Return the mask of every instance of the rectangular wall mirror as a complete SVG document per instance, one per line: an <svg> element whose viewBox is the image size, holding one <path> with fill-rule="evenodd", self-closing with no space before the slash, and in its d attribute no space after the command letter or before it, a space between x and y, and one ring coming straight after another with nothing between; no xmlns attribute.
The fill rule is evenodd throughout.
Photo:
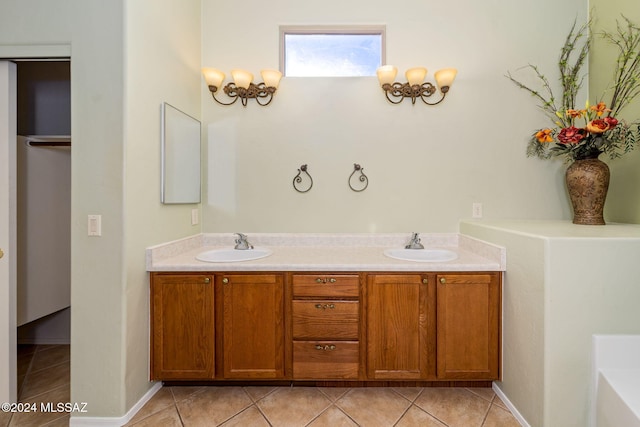
<svg viewBox="0 0 640 427"><path fill-rule="evenodd" d="M163 204L177 204L200 203L201 197L201 122L194 118L165 102L161 109L161 119L162 129L161 133L162 157L161 200Z"/></svg>

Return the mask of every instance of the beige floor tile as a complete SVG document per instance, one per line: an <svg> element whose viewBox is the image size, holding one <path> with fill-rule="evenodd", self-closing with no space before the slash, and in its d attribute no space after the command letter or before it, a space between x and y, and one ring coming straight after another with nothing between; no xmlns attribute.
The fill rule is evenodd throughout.
<svg viewBox="0 0 640 427"><path fill-rule="evenodd" d="M491 407L483 425L483 427L520 427L520 424L510 412L504 409L499 406L494 404Z"/></svg>
<svg viewBox="0 0 640 427"><path fill-rule="evenodd" d="M357 423L362 426L373 427L377 426L384 427L393 426L401 417L411 404L408 400L398 394L389 388L354 388L343 397L336 402L336 405Z"/></svg>
<svg viewBox="0 0 640 427"><path fill-rule="evenodd" d="M32 397L43 393L54 388L70 383L70 368L69 364L62 364L27 375L24 382L20 398L20 400L28 399Z"/></svg>
<svg viewBox="0 0 640 427"><path fill-rule="evenodd" d="M12 414L8 412L0 412L0 427L4 427L8 426L11 418Z"/></svg>
<svg viewBox="0 0 640 427"><path fill-rule="evenodd" d="M203 391L196 393L188 399L177 402L176 405L181 418L186 426L192 427L197 426L209 426L221 424L246 408L253 403L245 391L240 387L207 387Z"/></svg>
<svg viewBox="0 0 640 427"><path fill-rule="evenodd" d="M494 391L490 388L487 388L478 387L474 388L467 388L465 389L480 397L488 401L488 402L492 402L495 396L496 396Z"/></svg>
<svg viewBox="0 0 640 427"><path fill-rule="evenodd" d="M44 425L44 426L41 427L68 427L69 425L70 419L70 415L68 414L60 418Z"/></svg>
<svg viewBox="0 0 640 427"><path fill-rule="evenodd" d="M55 403L65 403L69 402L70 396L70 388L68 384L61 387L39 395L24 402L34 404L37 412L27 413L15 413L12 418L9 426L14 427L29 427L33 426L41 427L61 418L68 417L68 414L64 412L43 412L41 403L52 403L55 411Z"/></svg>
<svg viewBox="0 0 640 427"><path fill-rule="evenodd" d="M127 426L136 424L145 418L150 416L167 408L175 405L175 403L171 389L167 387L163 387L140 409L130 421Z"/></svg>
<svg viewBox="0 0 640 427"><path fill-rule="evenodd" d="M279 388L256 403L261 411L266 417L272 426L277 427L295 427L304 426L312 420L329 406L331 402L325 395L316 388L310 387L292 387L290 388Z"/></svg>
<svg viewBox="0 0 640 427"><path fill-rule="evenodd" d="M227 427L270 427L270 425L263 416L260 412L255 405L252 405L228 421L221 425ZM189 427L188 423L186 427Z"/></svg>
<svg viewBox="0 0 640 427"><path fill-rule="evenodd" d="M351 389L347 387L320 387L319 390L333 402L334 402L340 398L347 392Z"/></svg>
<svg viewBox="0 0 640 427"><path fill-rule="evenodd" d="M395 391L406 398L411 401L414 401L418 396L422 390L422 388L420 387L396 387L392 389Z"/></svg>
<svg viewBox="0 0 640 427"><path fill-rule="evenodd" d="M497 405L501 407L506 410L509 410L506 404L496 395L496 396L492 403Z"/></svg>
<svg viewBox="0 0 640 427"><path fill-rule="evenodd" d="M22 355L18 355L17 360L17 372L18 376L22 376L26 375L29 369L34 356L34 354L26 354Z"/></svg>
<svg viewBox="0 0 640 427"><path fill-rule="evenodd" d="M424 427L446 427L446 425L442 423L421 409L414 405L412 405L409 409L395 426L396 427L413 427L417 426Z"/></svg>
<svg viewBox="0 0 640 427"><path fill-rule="evenodd" d="M207 388L204 386L172 386L170 388L174 398L175 402L187 399L191 397L197 393L205 390Z"/></svg>
<svg viewBox="0 0 640 427"><path fill-rule="evenodd" d="M490 403L465 389L461 388L425 388L414 403L422 409L451 427L480 427L490 406Z"/></svg>
<svg viewBox="0 0 640 427"><path fill-rule="evenodd" d="M346 414L336 407L332 405L309 424L308 423L308 427L359 427L351 418L349 418Z"/></svg>
<svg viewBox="0 0 640 427"><path fill-rule="evenodd" d="M243 388L249 395L254 402L256 402L275 390L278 387L266 386L248 386Z"/></svg>
<svg viewBox="0 0 640 427"><path fill-rule="evenodd" d="M66 345L61 345L38 351L33 355L33 359L31 363L31 373L65 363L69 363L70 357L70 346Z"/></svg>
<svg viewBox="0 0 640 427"><path fill-rule="evenodd" d="M168 407L145 418L135 424L135 427L182 427L182 423L179 415L174 405Z"/></svg>

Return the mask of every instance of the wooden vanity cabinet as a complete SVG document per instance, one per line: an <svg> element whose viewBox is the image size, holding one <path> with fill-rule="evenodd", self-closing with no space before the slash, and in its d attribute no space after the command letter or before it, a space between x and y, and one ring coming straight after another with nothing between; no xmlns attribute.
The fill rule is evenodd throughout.
<svg viewBox="0 0 640 427"><path fill-rule="evenodd" d="M366 292L366 311L367 375L368 379L389 380L418 380L428 378L430 371L429 366L434 364L433 358L435 350L433 340L429 337L434 331L430 329L428 299L428 276L417 273L407 274L367 274Z"/></svg>
<svg viewBox="0 0 640 427"><path fill-rule="evenodd" d="M469 379L495 380L500 378L501 338L501 277L499 273L485 273L459 274L452 273L436 275L437 295L437 374L439 379Z"/></svg>
<svg viewBox="0 0 640 427"><path fill-rule="evenodd" d="M214 318L214 289L213 276L205 274L176 274L154 273L151 277L151 380L205 380L214 378L215 323Z"/></svg>
<svg viewBox="0 0 640 427"><path fill-rule="evenodd" d="M209 274L156 272L151 274L151 380L252 380L257 379L318 380L431 381L487 381L501 378L501 272L393 273L222 273Z"/></svg>
<svg viewBox="0 0 640 427"><path fill-rule="evenodd" d="M223 327L223 364L224 378L233 379L280 379L285 377L285 336L284 313L284 286L282 274L234 274L216 274L216 286L221 289L223 301L221 313L221 320Z"/></svg>
<svg viewBox="0 0 640 427"><path fill-rule="evenodd" d="M360 352L359 333L360 327L359 274L339 274L322 273L318 274L291 274L293 292L292 309L292 325L293 379L358 379L360 368Z"/></svg>

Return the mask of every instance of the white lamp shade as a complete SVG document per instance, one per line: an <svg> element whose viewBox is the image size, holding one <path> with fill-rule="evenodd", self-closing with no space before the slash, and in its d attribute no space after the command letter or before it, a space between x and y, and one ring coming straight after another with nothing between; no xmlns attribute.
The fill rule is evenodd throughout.
<svg viewBox="0 0 640 427"><path fill-rule="evenodd" d="M220 87L225 77L225 74L219 70L212 68L203 68L202 71L206 82L208 86L215 86L216 88Z"/></svg>
<svg viewBox="0 0 640 427"><path fill-rule="evenodd" d="M261 71L261 75L264 82L267 87L277 88L279 84L282 74L280 71L272 69L265 69Z"/></svg>
<svg viewBox="0 0 640 427"><path fill-rule="evenodd" d="M385 84L392 84L395 80L397 73L397 68L392 65L385 65L378 68L376 72L379 82L381 86Z"/></svg>
<svg viewBox="0 0 640 427"><path fill-rule="evenodd" d="M240 70L236 69L231 71L232 77L236 86L241 87L247 89L252 81L253 79L253 74L249 72L244 70Z"/></svg>
<svg viewBox="0 0 640 427"><path fill-rule="evenodd" d="M427 69L423 67L414 67L416 68L411 68L406 71L405 75L408 81L411 86L416 85L421 85L424 81L425 77L427 73Z"/></svg>
<svg viewBox="0 0 640 427"><path fill-rule="evenodd" d="M446 87L450 87L452 84L457 74L457 69L453 68L445 68L447 69L438 70L434 75L437 84L439 88Z"/></svg>

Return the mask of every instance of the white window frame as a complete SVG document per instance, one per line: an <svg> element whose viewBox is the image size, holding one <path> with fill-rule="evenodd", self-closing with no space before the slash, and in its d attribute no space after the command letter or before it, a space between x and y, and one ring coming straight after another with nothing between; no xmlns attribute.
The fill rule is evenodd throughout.
<svg viewBox="0 0 640 427"><path fill-rule="evenodd" d="M345 26L323 25L284 25L279 27L280 31L279 39L280 41L280 51L279 66L282 73L286 76L285 62L286 64L286 51L285 36L290 34L299 35L368 35L379 35L381 38L381 65L386 64L386 26L382 25L349 25Z"/></svg>

